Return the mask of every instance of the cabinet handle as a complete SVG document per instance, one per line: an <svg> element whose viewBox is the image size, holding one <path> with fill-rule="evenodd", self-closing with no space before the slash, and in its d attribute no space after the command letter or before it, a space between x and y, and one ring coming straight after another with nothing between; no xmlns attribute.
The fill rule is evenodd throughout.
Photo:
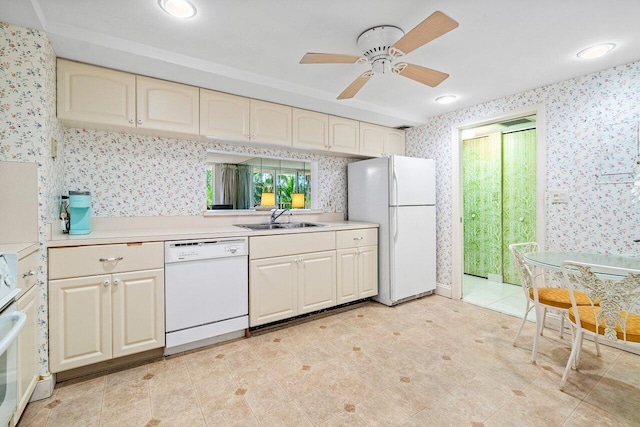
<svg viewBox="0 0 640 427"><path fill-rule="evenodd" d="M123 256L117 256L119 257L103 258L99 258L99 261L102 262L115 262L123 260Z"/></svg>
<svg viewBox="0 0 640 427"><path fill-rule="evenodd" d="M363 240L364 237L362 236L360 237L354 237L353 239L354 241L358 241Z"/></svg>
<svg viewBox="0 0 640 427"><path fill-rule="evenodd" d="M109 286L110 282L108 279L106 280L104 280L103 284L105 287Z"/></svg>
<svg viewBox="0 0 640 427"><path fill-rule="evenodd" d="M130 124L134 124L135 122L134 118L130 118L129 121Z"/></svg>
<svg viewBox="0 0 640 427"><path fill-rule="evenodd" d="M118 285L120 283L120 279L117 278L113 280L113 285Z"/></svg>
<svg viewBox="0 0 640 427"><path fill-rule="evenodd" d="M142 119L138 119L137 122L138 124L142 124L143 123Z"/></svg>
<svg viewBox="0 0 640 427"><path fill-rule="evenodd" d="M29 276L33 276L35 275L35 271L31 270L28 270L28 272L22 274L22 277L23 279Z"/></svg>

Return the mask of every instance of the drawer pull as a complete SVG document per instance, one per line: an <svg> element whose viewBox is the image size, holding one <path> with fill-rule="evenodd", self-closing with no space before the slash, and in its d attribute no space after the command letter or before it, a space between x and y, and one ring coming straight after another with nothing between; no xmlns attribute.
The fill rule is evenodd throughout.
<svg viewBox="0 0 640 427"><path fill-rule="evenodd" d="M354 237L353 240L355 241L359 241L364 239L364 237L362 236L360 237Z"/></svg>
<svg viewBox="0 0 640 427"><path fill-rule="evenodd" d="M102 258L100 258L99 261L102 262L115 262L123 260L123 256L118 256L120 257Z"/></svg>
<svg viewBox="0 0 640 427"><path fill-rule="evenodd" d="M35 275L35 271L31 270L28 270L28 272L22 274L22 277L23 279L30 276L34 276Z"/></svg>
<svg viewBox="0 0 640 427"><path fill-rule="evenodd" d="M103 283L104 286L106 287L110 285L110 280L104 280Z"/></svg>

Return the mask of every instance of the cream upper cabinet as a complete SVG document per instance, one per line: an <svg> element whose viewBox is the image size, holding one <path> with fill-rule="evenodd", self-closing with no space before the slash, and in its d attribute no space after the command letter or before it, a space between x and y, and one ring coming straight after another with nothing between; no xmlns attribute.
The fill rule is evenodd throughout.
<svg viewBox="0 0 640 427"><path fill-rule="evenodd" d="M132 74L66 60L58 59L57 68L57 115L59 119L73 121L95 123L127 127L135 127L136 111L136 76Z"/></svg>
<svg viewBox="0 0 640 427"><path fill-rule="evenodd" d="M333 152L337 152L356 155L359 154L360 144L360 121L352 120L334 116L329 116L329 150Z"/></svg>
<svg viewBox="0 0 640 427"><path fill-rule="evenodd" d="M405 131L361 122L360 125L360 154L373 157L389 156L393 154L401 155L405 155Z"/></svg>
<svg viewBox="0 0 640 427"><path fill-rule="evenodd" d="M18 365L17 375L18 401L17 410L14 415L13 425L16 425L25 408L31 397L39 378L38 363L38 325L37 321L38 299L38 291L37 287L32 287L17 300L17 309L27 315L27 320L22 330L18 336L17 343Z"/></svg>
<svg viewBox="0 0 640 427"><path fill-rule="evenodd" d="M383 127L361 122L360 125L360 148L359 153L362 155L374 157L381 157L384 151L384 143L385 135Z"/></svg>
<svg viewBox="0 0 640 427"><path fill-rule="evenodd" d="M387 156L394 154L399 155L405 155L405 131L396 129L389 128L385 128L384 151L384 155Z"/></svg>
<svg viewBox="0 0 640 427"><path fill-rule="evenodd" d="M292 107L251 99L250 104L250 118L251 140L257 142L277 145L292 146Z"/></svg>
<svg viewBox="0 0 640 427"><path fill-rule="evenodd" d="M137 127L141 128L195 134L199 134L199 88L172 82L140 76L136 76L136 93Z"/></svg>
<svg viewBox="0 0 640 427"><path fill-rule="evenodd" d="M49 341L50 371L54 373L107 360L112 359L111 330L111 275L101 275L88 277L49 281Z"/></svg>
<svg viewBox="0 0 640 427"><path fill-rule="evenodd" d="M241 140L250 140L250 99L238 96L204 89L200 89L200 135Z"/></svg>
<svg viewBox="0 0 640 427"><path fill-rule="evenodd" d="M329 115L295 108L292 109L293 125L293 147L325 150L329 149L328 138Z"/></svg>
<svg viewBox="0 0 640 427"><path fill-rule="evenodd" d="M299 256L297 261L298 265L299 284L298 293L298 314L303 314L334 306L336 305L336 251L330 251L303 255Z"/></svg>

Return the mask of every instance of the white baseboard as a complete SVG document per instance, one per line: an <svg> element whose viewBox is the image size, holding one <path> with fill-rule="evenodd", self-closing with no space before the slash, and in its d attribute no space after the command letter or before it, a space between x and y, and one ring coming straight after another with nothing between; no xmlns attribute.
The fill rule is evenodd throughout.
<svg viewBox="0 0 640 427"><path fill-rule="evenodd" d="M452 298L452 289L450 285L446 285L438 283L437 282L435 293L438 295L443 296L448 298Z"/></svg>
<svg viewBox="0 0 640 427"><path fill-rule="evenodd" d="M55 380L55 374L51 374L41 378L36 385L33 393L29 401L31 402L48 398L52 396L56 381Z"/></svg>

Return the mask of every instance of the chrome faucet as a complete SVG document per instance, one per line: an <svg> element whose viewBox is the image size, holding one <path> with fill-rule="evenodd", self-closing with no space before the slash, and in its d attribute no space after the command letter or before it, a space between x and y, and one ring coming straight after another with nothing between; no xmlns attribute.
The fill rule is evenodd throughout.
<svg viewBox="0 0 640 427"><path fill-rule="evenodd" d="M271 224L275 223L278 218L283 214L288 211L290 210L288 209L283 209L278 213L279 210L277 209L273 209L275 210L272 210L270 222Z"/></svg>

